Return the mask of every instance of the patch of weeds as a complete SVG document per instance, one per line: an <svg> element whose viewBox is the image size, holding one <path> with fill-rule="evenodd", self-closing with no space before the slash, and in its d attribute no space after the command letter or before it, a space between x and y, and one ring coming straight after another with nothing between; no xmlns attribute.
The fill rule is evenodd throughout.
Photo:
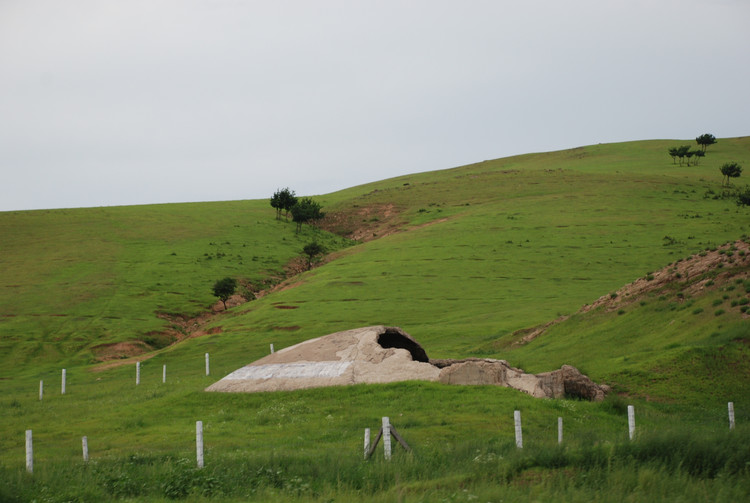
<svg viewBox="0 0 750 503"><path fill-rule="evenodd" d="M717 306L723 303L723 300L719 299L716 299L712 302L712 306Z"/></svg>
<svg viewBox="0 0 750 503"><path fill-rule="evenodd" d="M620 309L617 314L620 315L626 314L625 313L626 311L624 309Z"/></svg>
<svg viewBox="0 0 750 503"><path fill-rule="evenodd" d="M718 309L720 310L716 310L714 313L715 316L719 316L725 313L725 310L723 309Z"/></svg>
<svg viewBox="0 0 750 503"><path fill-rule="evenodd" d="M705 310L704 309L699 307L699 308L694 309L692 312L693 315L696 315L701 313Z"/></svg>

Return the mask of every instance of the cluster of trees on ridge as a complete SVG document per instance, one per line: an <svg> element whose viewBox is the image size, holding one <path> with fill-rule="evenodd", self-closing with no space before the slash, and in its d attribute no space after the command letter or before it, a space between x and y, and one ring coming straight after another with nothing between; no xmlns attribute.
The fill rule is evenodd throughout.
<svg viewBox="0 0 750 503"><path fill-rule="evenodd" d="M686 159L687 166L691 166L691 159L693 159L693 166L697 165L700 158L705 156L708 146L716 144L718 139L712 134L706 133L696 137L695 141L700 148L692 151L690 145L684 145L677 147L671 147L667 150L673 161L673 165L678 158L680 166L684 165L682 161ZM723 176L722 186L728 186L730 183L730 178L738 178L742 171L742 166L736 162L729 162L724 164L719 168ZM747 204L742 202L741 197L737 204Z"/></svg>
<svg viewBox="0 0 750 503"><path fill-rule="evenodd" d="M715 144L717 141L713 134L706 133L699 136L694 139L700 148L692 151L690 145L684 145L677 147L672 147L668 149L668 153L672 158L674 163L676 159L678 159L681 167L684 159L687 159L687 166L690 166L691 160L694 157L693 165L697 165L699 158L704 157L708 146Z"/></svg>
<svg viewBox="0 0 750 503"><path fill-rule="evenodd" d="M297 198L294 191L287 188L276 190L270 200L270 205L276 209L276 218L280 221L282 212L284 212L287 221L290 212L292 215L292 219L297 225L297 233L301 230L302 224L313 222L322 219L325 215L321 210L321 205L308 197Z"/></svg>

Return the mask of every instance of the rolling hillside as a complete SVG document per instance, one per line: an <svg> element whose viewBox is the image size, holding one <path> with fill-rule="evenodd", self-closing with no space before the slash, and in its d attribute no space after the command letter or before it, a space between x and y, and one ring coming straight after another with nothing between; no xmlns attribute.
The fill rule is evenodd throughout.
<svg viewBox="0 0 750 503"><path fill-rule="evenodd" d="M146 459L180 459L195 449L182 433L199 417L211 426L211 444L217 460L247 459L237 432L252 436L258 464L280 457L279 465L307 477L310 460L322 457L333 465L359 457L361 426L390 413L415 443L441 459L444 444L445 466L403 477L425 490L466 487L485 476L451 466L447 458L472 459L477 448L507 455L505 437L513 427L497 418L518 407L535 414L529 428L547 432L546 424L564 412L572 418L571 436L584 444L621 430L624 399L637 402L645 427L685 424L717 430L724 422L726 401L738 401L738 422L750 420L750 332L747 309L750 292L750 211L722 196L720 165L731 160L750 167L750 137L719 140L697 166L673 165L666 149L687 141L659 140L600 145L486 161L452 169L404 176L316 197L328 214L320 229L307 228L295 235L294 224L276 220L267 200L0 213L0 384L3 390L0 466L8 475L22 469L22 430L32 427L46 447L40 462L67 462L78 454L68 445L83 433L98 439L99 455L116 463L138 451ZM259 395L209 395L201 390L220 377L268 353L270 343L279 349L319 335L374 324L399 326L414 337L432 358L497 357L535 373L571 364L613 387L617 395L603 404L534 400L511 390L488 388L463 389L429 383L408 383ZM240 279L247 301L221 311L210 291L213 282L227 275ZM293 266L305 244L317 239L331 251L321 265L304 273ZM57 385L61 368L68 368L70 393L37 400L39 380ZM381 486L371 492L390 502L400 474L377 471ZM358 469L351 469L343 490L331 498L361 496ZM134 362L141 361L147 385L133 389ZM163 364L170 368L168 385L156 384ZM203 354L211 354L211 376L202 375ZM138 488L120 493L109 491L109 496L139 496ZM326 493L302 492L309 500L322 501ZM720 411L706 419L705 407Z"/></svg>

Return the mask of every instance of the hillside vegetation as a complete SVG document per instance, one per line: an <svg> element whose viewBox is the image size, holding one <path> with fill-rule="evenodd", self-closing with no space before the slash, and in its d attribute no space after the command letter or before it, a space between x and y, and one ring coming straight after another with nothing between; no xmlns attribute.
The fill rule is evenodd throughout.
<svg viewBox="0 0 750 503"><path fill-rule="evenodd" d="M747 437L750 420L750 332L747 309L750 292L750 211L724 196L719 166L732 160L750 166L750 138L719 139L698 166L674 166L666 151L675 141L658 140L601 145L487 161L453 169L404 176L315 197L327 214L321 229L306 228L298 235L292 222L277 221L268 200L0 213L0 384L3 390L0 417L0 476L15 482L0 498L39 499L43 487L94 485L88 499L175 497L276 500L390 500L463 501L469 497L595 499L590 489L607 485L622 491L642 486L641 454L656 485L643 487L642 497L661 499L658 487L670 487L684 499L722 472L728 477L711 489L736 499L750 492L750 474L736 467L750 461L750 452L714 455L717 464L691 472L658 456L617 447L626 433L625 403L636 403L641 427L655 432L681 425L682 434L654 440L672 453L691 436L716 435L716 445L733 445L725 438L727 401L737 402L738 435ZM490 357L503 359L530 372L544 372L569 363L614 388L616 394L601 405L566 400L540 401L508 389L411 383L253 395L208 394L201 390L226 374L276 349L340 330L376 324L399 326L418 340L432 358ZM375 425L386 414L415 447L416 455L397 459L397 468L361 463L361 430ZM512 446L512 410L522 409L530 435L550 437L556 417L565 415L571 447L552 460L541 452L519 457ZM185 470L195 451L191 431L199 418L207 425L208 462L253 481L247 492L226 489L238 484L213 471L214 483ZM217 308L210 286L225 275L240 279L246 300L225 311ZM35 479L23 477L23 430L33 428L40 466L58 466ZM320 266L305 273L294 267L304 245L316 239L331 251ZM101 464L94 472L77 469L81 435L88 435ZM143 384L134 387L134 361L142 361ZM59 394L60 368L68 371L68 393ZM162 480L182 479L182 490L174 492ZM203 374L203 355L211 354L211 376ZM329 468L325 476L314 468L321 459ZM47 389L43 402L37 397L40 379ZM161 384L162 364L168 367L168 383Z"/></svg>

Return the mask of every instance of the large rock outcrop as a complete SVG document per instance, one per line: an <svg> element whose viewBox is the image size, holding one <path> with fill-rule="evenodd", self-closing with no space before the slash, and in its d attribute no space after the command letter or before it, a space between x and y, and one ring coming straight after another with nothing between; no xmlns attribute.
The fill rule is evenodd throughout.
<svg viewBox="0 0 750 503"><path fill-rule="evenodd" d="M410 380L438 381L449 384L470 385L493 385L514 388L539 398L554 398L573 396L591 400L602 400L610 388L595 383L573 367L565 365L561 369L541 374L527 374L502 360L472 358L463 360L430 360L422 347L409 335L398 327L372 326L332 334L303 342L269 355L235 371L208 387L206 391L241 392L273 391L365 383L383 383Z"/></svg>

